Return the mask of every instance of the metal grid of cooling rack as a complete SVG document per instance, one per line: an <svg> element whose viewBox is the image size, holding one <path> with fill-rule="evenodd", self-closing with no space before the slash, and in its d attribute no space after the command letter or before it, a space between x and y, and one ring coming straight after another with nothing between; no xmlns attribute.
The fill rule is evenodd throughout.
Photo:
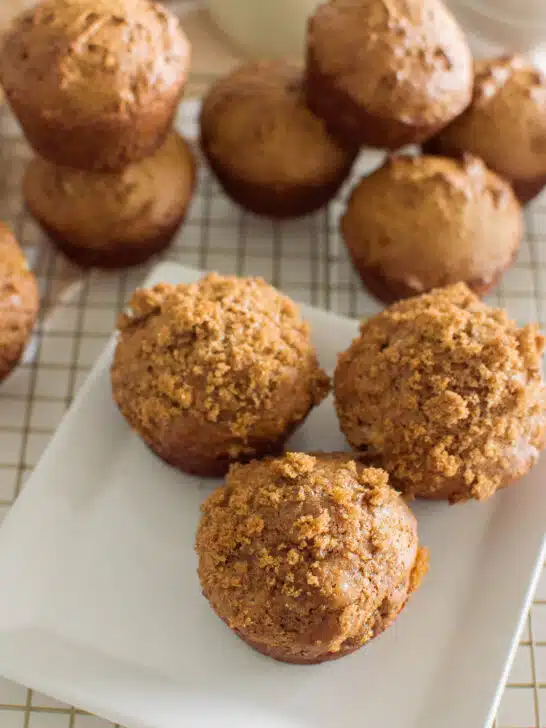
<svg viewBox="0 0 546 728"><path fill-rule="evenodd" d="M112 330L116 316L132 289L145 277L148 266L116 274L89 273L83 275L56 253L23 208L20 192L21 177L30 152L11 119L5 113L0 118L0 217L12 224L39 279L42 298L42 315L23 365L0 387L0 522L20 492L29 474ZM260 275L299 300L355 316L371 315L380 307L363 292L353 272L337 233L337 221L343 205L343 195L328 210L298 221L280 224L258 219L237 209L227 200L202 164L199 183L188 219L165 258L206 269L235 274ZM499 712L495 728L546 728L546 577L541 582ZM537 320L545 326L546 300L546 196L527 210L527 235L515 266L506 276L491 302L506 306L518 321ZM0 679L0 728L108 728L111 724L34 692ZM195 137L196 104L188 103L182 106L178 122L188 137Z"/></svg>

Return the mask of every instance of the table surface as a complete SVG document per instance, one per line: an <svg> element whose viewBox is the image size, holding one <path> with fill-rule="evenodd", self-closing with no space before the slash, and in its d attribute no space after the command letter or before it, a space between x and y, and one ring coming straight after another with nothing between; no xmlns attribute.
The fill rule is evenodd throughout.
<svg viewBox="0 0 546 728"><path fill-rule="evenodd" d="M148 265L112 276L94 272L84 275L58 256L25 211L20 196L21 175L30 153L8 114L0 117L0 217L12 223L38 276L42 295L42 315L24 363L0 389L0 523L24 486L25 481L112 330L117 312L148 271ZM297 299L355 316L371 315L379 306L362 291L339 240L336 221L343 203L337 200L328 210L300 221L281 225L261 221L234 208L224 196L204 168L186 226L163 258L227 273L261 275ZM496 722L496 728L546 728L546 577L541 580ZM546 326L546 195L526 210L527 234L518 260L491 301L507 307L520 322L536 319ZM0 728L111 728L111 723L0 678ZM184 15L196 48L191 94L199 94L215 74L237 62L237 52L211 29L207 19L193 2L170 2ZM181 111L188 136L195 135L195 109L189 106Z"/></svg>

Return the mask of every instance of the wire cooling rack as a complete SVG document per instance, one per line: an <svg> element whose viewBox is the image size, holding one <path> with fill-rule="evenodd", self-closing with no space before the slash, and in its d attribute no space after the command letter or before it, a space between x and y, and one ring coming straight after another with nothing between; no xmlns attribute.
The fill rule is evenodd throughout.
<svg viewBox="0 0 546 728"><path fill-rule="evenodd" d="M113 274L81 273L54 250L24 209L20 193L21 179L30 152L13 121L5 111L0 117L0 218L10 221L39 279L42 299L42 315L22 366L0 387L0 522L20 492L29 474L113 329L116 316L134 287L143 279L149 266ZM164 254L164 258L201 268L242 275L260 275L298 300L354 316L367 316L379 310L378 304L364 293L352 270L336 230L344 196L316 215L289 223L273 223L242 212L227 200L202 164L197 191L187 220L172 247ZM546 728L546 578L541 581L498 716L496 728ZM527 209L527 234L517 262L490 301L507 307L518 321L538 320L545 326L546 299L546 196ZM0 679L0 728L108 728L111 724L37 693ZM181 107L178 123L188 138L195 138L197 104L189 102ZM379 160L367 156L362 164L371 165Z"/></svg>

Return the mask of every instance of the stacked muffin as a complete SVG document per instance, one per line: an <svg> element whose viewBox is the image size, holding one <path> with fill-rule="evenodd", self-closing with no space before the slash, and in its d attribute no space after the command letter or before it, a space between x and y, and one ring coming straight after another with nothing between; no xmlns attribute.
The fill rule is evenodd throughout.
<svg viewBox="0 0 546 728"><path fill-rule="evenodd" d="M68 256L80 264L114 267L139 263L167 246L184 216L193 188L195 173L192 155L185 141L170 129L188 75L190 48L176 18L159 4L146 0L45 0L16 18L5 37L0 54L0 79L8 100L37 156L29 165L24 182L24 193L27 205L51 237Z"/></svg>

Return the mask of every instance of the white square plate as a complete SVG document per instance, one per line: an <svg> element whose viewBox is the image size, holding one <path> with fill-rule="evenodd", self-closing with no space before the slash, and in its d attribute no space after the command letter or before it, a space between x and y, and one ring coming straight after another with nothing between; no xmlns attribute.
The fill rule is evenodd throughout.
<svg viewBox="0 0 546 728"><path fill-rule="evenodd" d="M546 515L545 458L523 482L483 504L474 503L453 507L442 504L416 504L422 539L432 553L430 574L394 627L364 649L337 662L309 667L282 665L259 655L243 644L212 613L199 591L193 543L201 500L214 484L184 475L164 465L131 432L112 403L109 376L113 341L100 359L0 531L0 674L124 724L162 728L482 728L492 721L542 561ZM356 321L304 307L322 364L331 371L338 352L346 347L358 330ZM291 443L294 449L338 449L344 445L330 399L317 409ZM146 283L194 281L201 273L173 264L161 264Z"/></svg>

